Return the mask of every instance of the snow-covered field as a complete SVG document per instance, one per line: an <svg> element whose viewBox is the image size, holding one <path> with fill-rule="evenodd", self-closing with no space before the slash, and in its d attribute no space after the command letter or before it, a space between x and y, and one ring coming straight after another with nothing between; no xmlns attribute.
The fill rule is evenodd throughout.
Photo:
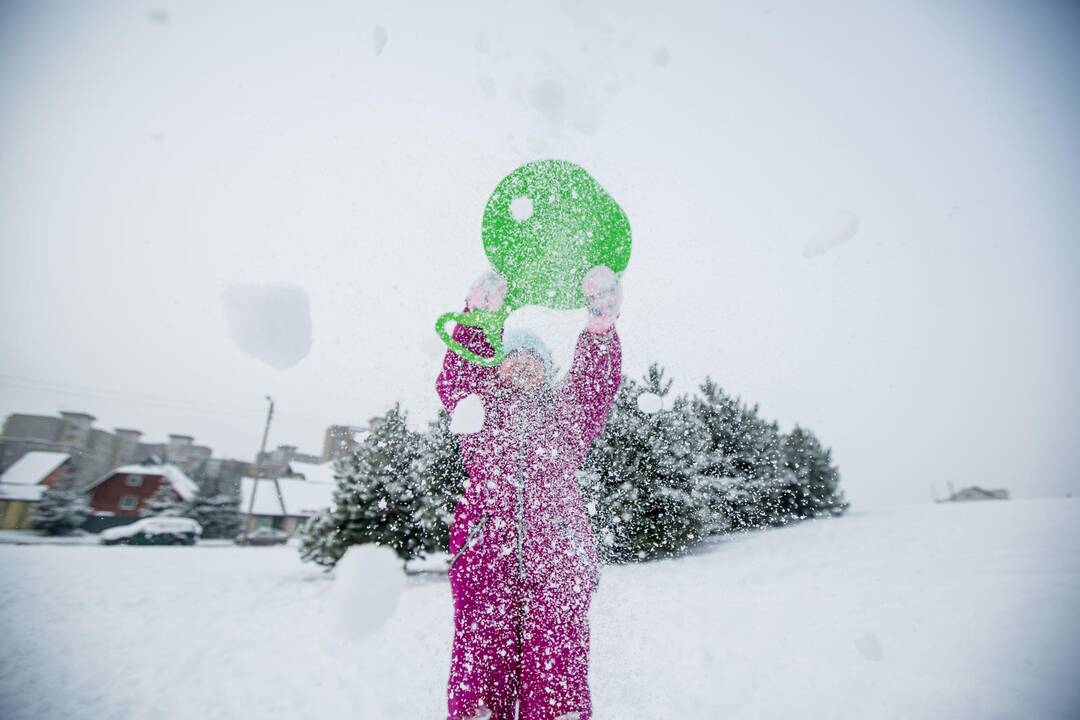
<svg viewBox="0 0 1080 720"><path fill-rule="evenodd" d="M670 561L606 569L592 609L593 647L591 678L598 720L690 718L1080 718L1076 665L1080 658L1080 499L1054 499L895 507L723 539L694 555ZM0 718L42 720L79 718L226 719L281 717L430 719L444 717L444 693L451 635L451 601L446 581L432 576L412 576L387 625L366 638L343 637L335 613L333 576L300 562L294 547L118 547L0 544Z"/></svg>

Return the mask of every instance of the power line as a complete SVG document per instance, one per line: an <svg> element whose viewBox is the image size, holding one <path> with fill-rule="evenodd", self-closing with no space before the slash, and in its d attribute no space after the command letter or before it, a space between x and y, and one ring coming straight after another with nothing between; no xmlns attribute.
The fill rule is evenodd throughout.
<svg viewBox="0 0 1080 720"><path fill-rule="evenodd" d="M0 373L0 385L42 392L51 392L123 401L166 408L187 410L205 413L246 417L261 415L260 411L255 409L245 410L236 406L215 406L195 404L172 398L105 389L98 389L30 378L23 378Z"/></svg>
<svg viewBox="0 0 1080 720"><path fill-rule="evenodd" d="M169 397L85 386L0 373L0 386L4 386L32 391L74 395L151 406L165 409L180 410L205 415L228 416L247 419L254 417L261 417L263 411L255 408L247 409L237 406L207 405L192 403ZM289 413L289 418L320 425L332 424L323 419Z"/></svg>

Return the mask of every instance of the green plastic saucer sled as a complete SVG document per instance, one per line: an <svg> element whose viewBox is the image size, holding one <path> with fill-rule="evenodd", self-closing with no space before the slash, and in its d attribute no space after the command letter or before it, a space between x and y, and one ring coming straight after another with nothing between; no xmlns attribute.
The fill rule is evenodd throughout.
<svg viewBox="0 0 1080 720"><path fill-rule="evenodd" d="M436 331L449 348L467 360L488 367L498 365L503 359L501 330L508 316L515 310L528 305L539 305L559 309L574 309L588 306L580 286L586 271L597 265L605 265L618 274L628 265L631 247L631 230L625 212L581 166L562 160L542 160L523 165L505 177L497 186L488 200L483 219L482 238L485 252L492 266L507 282L508 290L502 309L495 311L446 312L436 321ZM451 321L482 330L496 353L491 357L481 357L453 339L445 327Z"/></svg>

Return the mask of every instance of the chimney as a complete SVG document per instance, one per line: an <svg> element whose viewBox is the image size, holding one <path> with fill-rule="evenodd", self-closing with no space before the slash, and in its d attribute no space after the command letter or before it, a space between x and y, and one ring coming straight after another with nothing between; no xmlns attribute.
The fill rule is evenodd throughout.
<svg viewBox="0 0 1080 720"><path fill-rule="evenodd" d="M115 428L114 433L117 439L116 448L116 454L114 458L114 464L119 465L134 462L139 441L143 433L136 429Z"/></svg>

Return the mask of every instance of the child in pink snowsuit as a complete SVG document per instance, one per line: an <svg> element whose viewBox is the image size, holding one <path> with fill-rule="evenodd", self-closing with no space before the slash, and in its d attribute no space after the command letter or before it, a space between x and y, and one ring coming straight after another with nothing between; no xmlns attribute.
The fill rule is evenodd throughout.
<svg viewBox="0 0 1080 720"><path fill-rule="evenodd" d="M621 380L621 347L613 325L622 299L616 275L600 265L587 273L583 288L590 300L590 322L579 336L571 367L564 383L552 387L550 354L535 338L507 336L504 361L494 369L471 363L448 350L435 386L448 412L452 413L460 400L474 393L480 396L485 414L481 430L461 436L461 453L469 478L454 515L449 544L452 559L449 576L454 602L455 633L448 685L448 720L514 720L517 707L520 720L591 720L591 702L588 681L589 643L588 608L598 577L597 547L575 473L603 426ZM493 272L474 284L465 308L498 309L505 294L505 284ZM495 352L480 330L458 324L452 337L474 352L490 358Z"/></svg>

